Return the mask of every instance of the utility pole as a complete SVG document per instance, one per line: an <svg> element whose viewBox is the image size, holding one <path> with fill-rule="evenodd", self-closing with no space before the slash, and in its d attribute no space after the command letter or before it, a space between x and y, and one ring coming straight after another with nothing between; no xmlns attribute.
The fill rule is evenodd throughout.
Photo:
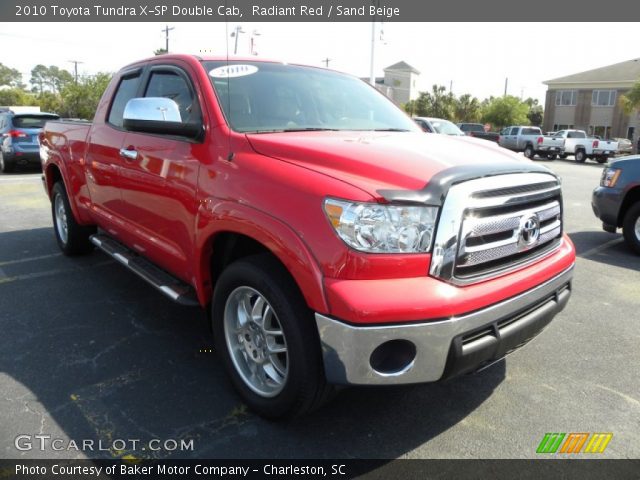
<svg viewBox="0 0 640 480"><path fill-rule="evenodd" d="M452 79L450 82L450 87L449 92L452 93L452 89L453 81Z"/></svg>
<svg viewBox="0 0 640 480"><path fill-rule="evenodd" d="M85 62L74 60L70 60L69 62L74 64L74 74L75 82L77 85L78 81L78 64L81 64Z"/></svg>
<svg viewBox="0 0 640 480"><path fill-rule="evenodd" d="M236 26L231 34L231 37L235 37L234 54L235 55L237 54L238 42L238 40L239 34L244 33L241 26Z"/></svg>
<svg viewBox="0 0 640 480"><path fill-rule="evenodd" d="M329 63L331 60L331 59L327 57L328 58L323 59L322 62L325 63L325 68L328 68L329 67Z"/></svg>
<svg viewBox="0 0 640 480"><path fill-rule="evenodd" d="M371 47L370 70L370 76L369 81L371 85L375 87L375 50L376 34L376 30L375 21L373 21L371 25Z"/></svg>
<svg viewBox="0 0 640 480"><path fill-rule="evenodd" d="M505 81L504 96L508 95L507 94L508 82L508 76L507 78L506 76Z"/></svg>
<svg viewBox="0 0 640 480"><path fill-rule="evenodd" d="M174 27L168 27L168 25L165 25L165 28L160 31L166 32L165 33L165 47L166 53L169 53L169 31L173 30L176 28Z"/></svg>

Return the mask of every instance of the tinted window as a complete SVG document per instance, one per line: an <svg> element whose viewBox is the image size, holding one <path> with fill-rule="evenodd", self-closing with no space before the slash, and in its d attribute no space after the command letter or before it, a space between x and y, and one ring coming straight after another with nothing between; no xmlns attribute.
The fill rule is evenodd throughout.
<svg viewBox="0 0 640 480"><path fill-rule="evenodd" d="M567 137L568 138L586 138L586 136L585 132L579 131L571 131L573 132L568 132Z"/></svg>
<svg viewBox="0 0 640 480"><path fill-rule="evenodd" d="M123 123L123 113L127 102L136 96L139 83L139 75L125 77L121 80L114 97L108 119L108 122L117 127L122 127Z"/></svg>
<svg viewBox="0 0 640 480"><path fill-rule="evenodd" d="M539 135L541 134L541 130L537 128L523 128L522 131L522 135Z"/></svg>
<svg viewBox="0 0 640 480"><path fill-rule="evenodd" d="M14 116L13 121L13 126L16 128L43 128L45 123L50 120L57 120L59 117L56 115L22 115L20 116Z"/></svg>
<svg viewBox="0 0 640 480"><path fill-rule="evenodd" d="M460 128L465 132L484 132L484 126L480 124L462 124Z"/></svg>
<svg viewBox="0 0 640 480"><path fill-rule="evenodd" d="M168 98L174 101L178 105L182 123L199 122L199 117L197 114L198 109L191 90L186 79L182 76L175 73L162 71L152 73L146 90L145 97L159 97Z"/></svg>
<svg viewBox="0 0 640 480"><path fill-rule="evenodd" d="M519 127L513 127L511 130L510 135L518 135Z"/></svg>

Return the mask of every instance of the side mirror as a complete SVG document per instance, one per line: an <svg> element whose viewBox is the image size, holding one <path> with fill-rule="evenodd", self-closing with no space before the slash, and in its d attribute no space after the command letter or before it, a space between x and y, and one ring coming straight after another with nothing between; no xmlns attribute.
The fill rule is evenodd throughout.
<svg viewBox="0 0 640 480"><path fill-rule="evenodd" d="M179 108L175 101L168 98L158 97L147 97L145 98L134 98L128 101L125 107L123 115L123 126L126 130L149 133L163 134L190 137L196 137L202 130L202 125L190 123L182 123Z"/></svg>

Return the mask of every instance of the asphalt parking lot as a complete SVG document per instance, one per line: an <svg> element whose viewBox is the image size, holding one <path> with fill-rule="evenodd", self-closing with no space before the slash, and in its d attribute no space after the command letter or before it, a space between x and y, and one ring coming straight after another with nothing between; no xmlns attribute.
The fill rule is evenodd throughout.
<svg viewBox="0 0 640 480"><path fill-rule="evenodd" d="M211 348L205 314L201 310L174 305L141 280L98 252L82 258L66 258L58 252L51 226L49 204L36 171L0 176L0 458L109 458L131 455L136 457L187 458L532 458L545 432L613 432L604 458L640 458L640 326L640 258L627 249L620 234L603 233L590 208L590 193L599 180L601 165L558 160L544 163L563 177L566 227L578 250L573 296L566 310L535 341L488 370L445 383L386 389L345 389L331 404L307 418L288 423L272 423L256 417L240 404ZM14 440L20 434L43 434L68 440L94 439L96 450L80 453L73 450L16 450ZM149 439L193 441L193 450L178 451L146 449ZM97 450L99 441L107 445L117 439L140 439L139 449Z"/></svg>

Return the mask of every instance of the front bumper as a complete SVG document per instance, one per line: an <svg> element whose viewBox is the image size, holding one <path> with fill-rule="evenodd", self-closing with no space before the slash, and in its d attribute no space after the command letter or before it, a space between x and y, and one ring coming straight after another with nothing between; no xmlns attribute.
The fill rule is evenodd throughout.
<svg viewBox="0 0 640 480"><path fill-rule="evenodd" d="M525 343L536 335L565 307L570 295L573 270L573 266L544 283L519 295L481 310L439 321L386 326L355 326L315 313L316 321L321 340L325 372L328 382L336 384L367 385L383 385L431 382L476 370L496 361Z"/></svg>
<svg viewBox="0 0 640 480"><path fill-rule="evenodd" d="M623 197L624 197L622 190L617 188L604 187L600 186L595 188L592 194L592 208L594 215L600 219L604 224L618 227L618 216Z"/></svg>

